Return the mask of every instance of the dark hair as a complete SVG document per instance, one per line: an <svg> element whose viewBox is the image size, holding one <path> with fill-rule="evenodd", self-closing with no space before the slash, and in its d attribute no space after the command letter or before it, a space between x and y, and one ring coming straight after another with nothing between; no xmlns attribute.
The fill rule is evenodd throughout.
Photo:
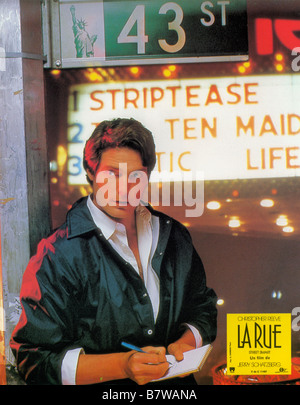
<svg viewBox="0 0 300 405"><path fill-rule="evenodd" d="M99 167L103 151L111 148L124 147L130 148L139 152L144 166L147 167L148 177L156 164L155 146L152 133L139 122L134 119L119 118L109 121L107 120L100 123L86 142L83 154L83 167L94 175ZM92 185L92 181L87 177L88 182Z"/></svg>

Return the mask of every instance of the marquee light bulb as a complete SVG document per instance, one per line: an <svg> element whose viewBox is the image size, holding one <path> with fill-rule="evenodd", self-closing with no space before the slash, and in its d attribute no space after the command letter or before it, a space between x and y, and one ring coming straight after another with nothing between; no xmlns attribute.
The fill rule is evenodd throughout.
<svg viewBox="0 0 300 405"><path fill-rule="evenodd" d="M274 205L274 201L271 199L264 199L260 201L260 205L263 207L273 207Z"/></svg>
<svg viewBox="0 0 300 405"><path fill-rule="evenodd" d="M276 223L276 225L279 226L284 226L288 225L288 220L286 216L285 215L281 215L277 218Z"/></svg>
<svg viewBox="0 0 300 405"><path fill-rule="evenodd" d="M61 75L61 70L57 69L52 69L51 71L51 75L57 77Z"/></svg>
<svg viewBox="0 0 300 405"><path fill-rule="evenodd" d="M221 204L217 201L211 201L207 203L207 208L211 210L218 210L221 206Z"/></svg>
<svg viewBox="0 0 300 405"><path fill-rule="evenodd" d="M163 75L167 78L169 78L171 75L172 74L170 70L168 69L164 69L163 71Z"/></svg>
<svg viewBox="0 0 300 405"><path fill-rule="evenodd" d="M136 76L140 74L140 68L135 66L133 67L131 67L130 70L131 73Z"/></svg>
<svg viewBox="0 0 300 405"><path fill-rule="evenodd" d="M290 233L294 232L294 228L291 226L286 226L282 228L282 231L286 233Z"/></svg>
<svg viewBox="0 0 300 405"><path fill-rule="evenodd" d="M284 69L283 65L281 63L277 63L275 66L275 67L278 72L282 72Z"/></svg>
<svg viewBox="0 0 300 405"><path fill-rule="evenodd" d="M240 227L241 224L239 219L235 218L233 218L229 220L228 225L231 228L235 228Z"/></svg>
<svg viewBox="0 0 300 405"><path fill-rule="evenodd" d="M283 54L279 53L276 53L275 55L275 59L279 62L283 61Z"/></svg>

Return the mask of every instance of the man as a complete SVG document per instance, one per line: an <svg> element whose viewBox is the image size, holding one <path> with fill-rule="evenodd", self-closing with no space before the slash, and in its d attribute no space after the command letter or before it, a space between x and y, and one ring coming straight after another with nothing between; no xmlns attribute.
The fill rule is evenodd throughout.
<svg viewBox="0 0 300 405"><path fill-rule="evenodd" d="M145 384L164 375L169 366L165 358L166 350L180 360L184 357L182 353L213 341L216 335L216 294L206 286L205 273L200 259L193 247L189 233L180 223L142 203L140 198L156 162L154 141L151 132L134 119L118 119L101 122L85 145L83 164L93 191L91 195L78 201L67 214L66 222L48 238L40 242L35 256L31 259L25 272L20 294L23 311L11 339L11 347L16 357L19 372L29 384L87 384L119 382ZM141 347L145 353L124 350L121 344L122 340Z"/></svg>

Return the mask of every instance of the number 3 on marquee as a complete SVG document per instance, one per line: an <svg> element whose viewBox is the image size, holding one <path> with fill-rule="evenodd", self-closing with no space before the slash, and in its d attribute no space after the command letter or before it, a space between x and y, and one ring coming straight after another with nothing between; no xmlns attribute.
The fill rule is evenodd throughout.
<svg viewBox="0 0 300 405"><path fill-rule="evenodd" d="M137 43L137 54L145 54L145 45L148 41L148 35L145 34L145 5L137 5L127 21L118 37L117 42L120 43ZM177 3L171 2L167 2L159 9L159 14L165 14L172 9L175 13L175 17L174 20L168 23L168 29L176 31L179 40L173 45L168 44L165 39L159 39L158 42L161 48L168 53L174 53L180 51L185 44L186 38L185 32L181 25L183 18L183 10ZM130 35L130 33L135 24L137 24L137 35Z"/></svg>

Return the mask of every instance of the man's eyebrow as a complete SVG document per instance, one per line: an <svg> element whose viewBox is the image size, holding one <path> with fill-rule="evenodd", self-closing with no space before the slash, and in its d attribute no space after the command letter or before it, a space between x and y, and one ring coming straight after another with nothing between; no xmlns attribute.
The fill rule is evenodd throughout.
<svg viewBox="0 0 300 405"><path fill-rule="evenodd" d="M101 169L101 171L106 171L108 170L118 172L120 168L119 163L117 166L111 165L104 165ZM129 173L138 171L147 172L147 167L142 166L143 167L139 168L129 171L131 172Z"/></svg>
<svg viewBox="0 0 300 405"><path fill-rule="evenodd" d="M101 169L101 171L108 171L106 170L115 171L119 171L119 164L118 166L104 165Z"/></svg>
<svg viewBox="0 0 300 405"><path fill-rule="evenodd" d="M142 167L142 168L132 170L131 172L137 172L138 171L147 172L147 168L146 167Z"/></svg>

